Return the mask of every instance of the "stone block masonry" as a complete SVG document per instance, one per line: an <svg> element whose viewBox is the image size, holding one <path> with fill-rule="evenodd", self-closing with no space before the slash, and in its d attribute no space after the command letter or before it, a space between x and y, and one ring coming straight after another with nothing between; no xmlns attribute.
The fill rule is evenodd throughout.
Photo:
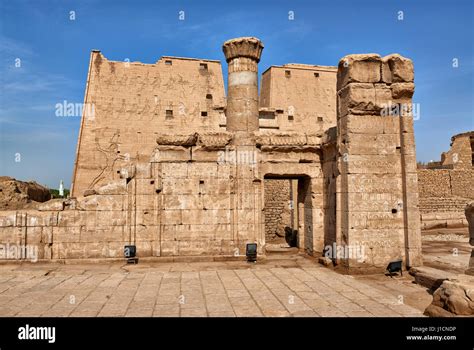
<svg viewBox="0 0 474 350"><path fill-rule="evenodd" d="M90 65L84 102L94 106L92 114L85 114L82 119L79 136L72 185L72 196L81 196L85 190L99 186L119 177L118 171L131 162L140 162L149 158L154 149L158 133L171 133L205 131L219 131L219 121L222 116L225 103L224 85L221 66L219 61L164 56L154 64L145 64L138 62L121 62L111 61L104 57L100 51L92 51L90 58Z"/></svg>
<svg viewBox="0 0 474 350"><path fill-rule="evenodd" d="M338 105L337 144L341 157L337 160L341 175L337 190L340 200L337 204L341 241L342 245L350 247L362 246L364 254L359 260L352 256L339 259L346 267L353 268L383 270L391 260L402 259L408 267L421 264L421 241L419 217L417 180L413 122L410 112L412 95L414 90L413 79L413 65L411 61L398 55L390 55L383 58L375 54L349 55L340 60L338 71ZM397 113L404 110L408 113Z"/></svg>
<svg viewBox="0 0 474 350"><path fill-rule="evenodd" d="M277 179L266 179L264 183L265 213L265 237L267 241L276 240L280 237L285 237L285 226L291 227L292 220L290 207L291 199L291 193L290 188L291 184L291 180L285 179L281 180Z"/></svg>

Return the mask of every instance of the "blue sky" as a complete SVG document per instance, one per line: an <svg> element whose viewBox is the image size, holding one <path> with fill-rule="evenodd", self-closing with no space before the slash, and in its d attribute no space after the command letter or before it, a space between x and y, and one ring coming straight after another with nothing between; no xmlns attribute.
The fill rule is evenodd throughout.
<svg viewBox="0 0 474 350"><path fill-rule="evenodd" d="M24 180L36 180L55 189L63 178L66 187L70 186L80 117L55 117L55 104L65 101L82 104L90 50L99 48L108 59L139 61L153 64L162 54L223 60L221 45L227 39L242 36L257 36L264 42L265 48L259 68L262 73L268 66L289 63L336 65L340 58L347 54L375 52L384 55L397 52L414 60L416 89L414 102L420 104L421 118L415 122L417 156L420 161L438 160L441 152L447 150L453 134L474 129L474 61L473 57L474 7L472 0L390 0L304 1L298 0L276 1L208 1L200 0L178 1L101 1L97 0L35 1L0 0L0 175L8 175ZM179 11L185 11L185 21L178 20ZM288 20L288 11L294 11L294 21ZM458 58L459 67L453 68L453 58ZM75 11L75 21L70 20L70 11ZM398 11L403 11L403 20L398 20ZM21 60L21 67L15 67L17 57Z"/></svg>

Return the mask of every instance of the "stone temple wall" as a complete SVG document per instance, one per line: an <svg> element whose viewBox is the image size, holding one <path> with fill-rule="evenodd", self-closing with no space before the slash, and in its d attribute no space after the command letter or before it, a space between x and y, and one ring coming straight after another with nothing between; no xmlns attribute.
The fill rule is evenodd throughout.
<svg viewBox="0 0 474 350"><path fill-rule="evenodd" d="M228 66L228 95L225 99L219 61L164 57L154 65L108 61L98 52L92 52L85 102L95 104L95 114L83 116L79 137L72 198L41 203L34 210L0 211L0 257L10 246L38 247L39 259L123 258L123 245L136 244L138 257L209 256L223 258L244 257L246 243L258 243L258 254L265 254L265 179L292 179L292 202L297 215L292 216L298 230L297 247L308 254L320 256L332 242L345 248L364 247L363 256L337 256L334 260L352 270L383 271L390 260L403 259L408 266L421 265L421 245L413 120L408 110L406 115L382 115L381 111L387 103L398 107L410 104L414 88L412 62L400 56L348 55L339 64L337 75L337 125L325 130L310 128L262 130L259 119L258 68L263 45L257 38L238 38L224 42L223 49ZM310 74L316 96L329 96L332 88L319 84L326 79L333 82L333 72L329 68L317 77L313 71L292 65L293 78L300 78L299 74ZM320 101L322 114L335 108L334 101ZM297 90L295 99L304 97L304 92Z"/></svg>
<svg viewBox="0 0 474 350"><path fill-rule="evenodd" d="M300 199L301 210L312 218L306 225L308 242L301 238L301 245L311 251L315 250L309 237L321 227L317 205L312 202L317 186L318 162L300 163L298 158L291 162L263 163L259 150L252 149L254 161L231 153L236 149L230 145L231 136L228 132L220 133L181 135L161 135L148 163L132 164L122 169L119 178L87 192L85 196L68 199L59 199L39 204L35 210L0 211L0 250L7 250L11 247L37 247L39 259L54 260L113 258L123 258L123 245L136 244L138 257L169 257L184 256L235 257L245 255L245 243L258 242L260 255L264 252L263 186L265 173L276 174L275 169L283 175L308 174L314 178L314 192L310 188ZM288 147L297 148L295 136L287 135L281 143L276 136L263 135L260 139L262 147L282 148L281 155L285 155ZM7 256L5 251L0 251L0 256Z"/></svg>
<svg viewBox="0 0 474 350"><path fill-rule="evenodd" d="M258 209L262 206L260 188L261 182L253 182L254 179L259 178L257 166L251 160L238 164L239 155L232 152L236 149L231 147L232 133L224 133L178 136L161 137L152 161L158 166L159 186L156 196L160 204L158 215L160 222L161 255L225 255L230 256L244 254L246 242L262 241L262 215ZM241 165L249 165L242 169Z"/></svg>
<svg viewBox="0 0 474 350"><path fill-rule="evenodd" d="M86 190L119 178L119 169L131 162L137 163L146 161L156 145L156 134L167 132L172 133L206 131L218 131L220 122L224 119L225 95L221 64L217 61L171 57L163 57L154 64L145 64L138 62L123 62L109 61L98 51L92 51L85 95L85 105L78 141L71 196L80 196Z"/></svg>
<svg viewBox="0 0 474 350"><path fill-rule="evenodd" d="M262 207L258 202L258 192L254 194L256 202L234 203L236 171L234 164L218 162L220 154L217 150L195 151L191 159L193 144L186 139L185 146L158 146L149 163L143 163L123 169L120 178L88 192L88 196L43 203L37 210L0 212L0 231L3 244L39 246L39 259L122 258L125 244L136 244L139 257L160 256L164 257L181 256L233 256L245 251L245 242L256 240L261 221L254 213L255 207ZM212 139L210 143L214 148L218 146ZM229 141L225 134L223 145ZM240 187L240 192L247 189Z"/></svg>
<svg viewBox="0 0 474 350"><path fill-rule="evenodd" d="M261 126L267 125L276 127L280 130L298 132L303 129L307 132L317 132L322 133L329 128L336 125L336 77L337 67L297 64L287 64L282 66L271 66L262 75L262 83L260 97L260 107L274 109L277 113L273 116L273 120L261 120Z"/></svg>

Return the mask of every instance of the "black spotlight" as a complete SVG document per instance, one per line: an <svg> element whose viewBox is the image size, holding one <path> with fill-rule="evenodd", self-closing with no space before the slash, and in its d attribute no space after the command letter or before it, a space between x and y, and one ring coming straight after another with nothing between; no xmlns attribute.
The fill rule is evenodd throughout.
<svg viewBox="0 0 474 350"><path fill-rule="evenodd" d="M257 258L257 244L255 243L249 243L247 244L246 245L246 253L247 261L250 262L256 262Z"/></svg>
<svg viewBox="0 0 474 350"><path fill-rule="evenodd" d="M398 270L403 277L402 268L402 260L397 260L389 263L387 267L387 271L389 272L390 276L391 277L392 277L392 273L398 272Z"/></svg>
<svg viewBox="0 0 474 350"><path fill-rule="evenodd" d="M135 263L135 265L138 261L138 259L136 256L136 246L134 245L128 245L124 246L124 255L127 260L127 263Z"/></svg>

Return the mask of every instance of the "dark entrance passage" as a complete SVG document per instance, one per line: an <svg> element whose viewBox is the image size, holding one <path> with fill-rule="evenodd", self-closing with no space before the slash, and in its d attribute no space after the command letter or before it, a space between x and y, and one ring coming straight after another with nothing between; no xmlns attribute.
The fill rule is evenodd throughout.
<svg viewBox="0 0 474 350"><path fill-rule="evenodd" d="M291 230L297 230L294 205L296 199L293 194L295 188L294 183L298 180L286 179L264 179L264 186L265 239L267 244L278 244L286 242L285 238Z"/></svg>
<svg viewBox="0 0 474 350"><path fill-rule="evenodd" d="M265 232L265 243L267 247L271 246L286 247L295 247L304 249L305 233L310 228L312 220L312 213L310 204L308 204L307 195L310 181L309 177L290 177L266 176L264 180L264 210Z"/></svg>

